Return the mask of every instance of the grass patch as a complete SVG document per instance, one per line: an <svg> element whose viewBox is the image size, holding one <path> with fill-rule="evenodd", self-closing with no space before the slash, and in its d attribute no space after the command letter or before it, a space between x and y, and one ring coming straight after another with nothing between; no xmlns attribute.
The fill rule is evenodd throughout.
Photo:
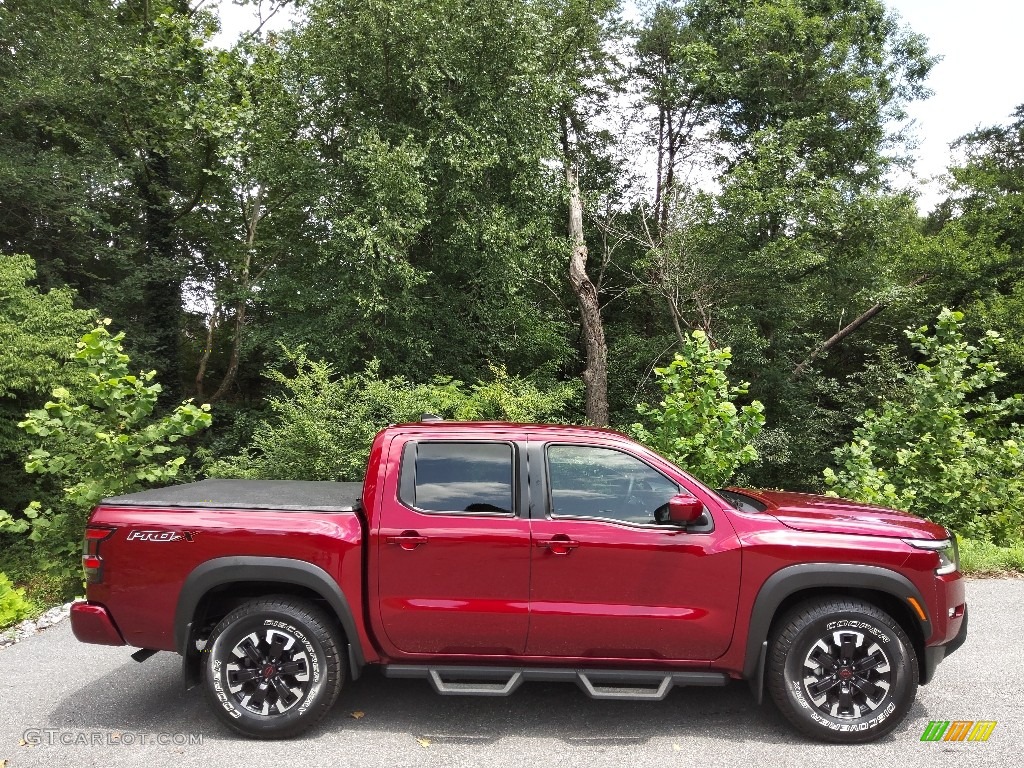
<svg viewBox="0 0 1024 768"><path fill-rule="evenodd" d="M1024 545L1018 545L1007 547L998 546L988 542L960 538L958 541L959 547L961 571L969 575L996 575L1011 572L1024 573Z"/></svg>

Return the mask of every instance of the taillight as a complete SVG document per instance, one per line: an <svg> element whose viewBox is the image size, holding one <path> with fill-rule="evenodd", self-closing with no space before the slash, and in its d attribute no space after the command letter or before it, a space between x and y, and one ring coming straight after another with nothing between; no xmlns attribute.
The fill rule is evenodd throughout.
<svg viewBox="0 0 1024 768"><path fill-rule="evenodd" d="M83 546L83 566L87 583L98 583L102 581L103 560L100 556L100 544L114 534L116 529L90 526L86 528Z"/></svg>

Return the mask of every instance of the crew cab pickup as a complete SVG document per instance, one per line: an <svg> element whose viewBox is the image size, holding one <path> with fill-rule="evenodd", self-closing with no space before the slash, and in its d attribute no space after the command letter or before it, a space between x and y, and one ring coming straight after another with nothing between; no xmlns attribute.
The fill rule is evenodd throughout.
<svg viewBox="0 0 1024 768"><path fill-rule="evenodd" d="M228 726L250 737L278 738L296 735L317 722L334 703L346 681L377 664L387 677L424 678L440 694L503 696L529 680L572 681L594 699L661 700L674 685L717 686L745 679L759 703L765 689L794 727L811 737L841 742L870 741L890 731L906 716L919 686L932 680L937 664L965 641L968 613L954 536L944 528L909 514L832 498L750 489L711 490L682 469L618 432L587 427L428 421L385 428L373 440L364 483L233 480L207 480L106 499L93 510L84 535L87 599L71 606L72 631L82 642L134 646L139 662L160 650L181 654L186 685L201 685L214 713Z"/></svg>

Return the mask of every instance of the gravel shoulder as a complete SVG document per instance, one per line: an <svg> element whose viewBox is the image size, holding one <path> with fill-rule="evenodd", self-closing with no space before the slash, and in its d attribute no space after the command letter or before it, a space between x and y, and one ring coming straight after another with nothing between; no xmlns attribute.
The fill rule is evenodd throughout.
<svg viewBox="0 0 1024 768"><path fill-rule="evenodd" d="M34 636L39 632L60 623L69 617L71 601L63 605L56 606L45 611L35 619L27 619L7 629L0 633L0 649L8 647L28 637Z"/></svg>

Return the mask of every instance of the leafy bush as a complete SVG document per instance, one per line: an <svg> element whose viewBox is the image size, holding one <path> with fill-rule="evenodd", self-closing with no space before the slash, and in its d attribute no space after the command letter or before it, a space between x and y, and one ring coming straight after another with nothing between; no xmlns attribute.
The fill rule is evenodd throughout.
<svg viewBox="0 0 1024 768"><path fill-rule="evenodd" d="M975 345L963 340L961 313L942 309L932 336L925 327L904 332L926 360L904 378L905 397L883 403L879 411L865 411L850 443L833 451L839 469L825 469L825 479L831 494L909 511L929 518L969 538L1004 544L1021 541L1024 508L1024 431L1017 420L1024 411L1024 395L998 398L991 388L1006 375L1000 371L995 349L1004 341L991 330Z"/></svg>
<svg viewBox="0 0 1024 768"><path fill-rule="evenodd" d="M58 478L63 486L63 502L53 510L33 501L19 518L0 512L0 530L26 534L43 548L43 563L69 579L80 570L79 555L83 528L91 508L102 498L135 490L152 483L165 483L175 478L185 460L185 448L171 445L211 424L208 404L200 407L186 401L165 417L153 416L161 386L152 382L154 371L135 376L129 373L129 358L122 350L123 332L111 337L105 327L110 321L104 320L82 338L73 359L84 369L89 385L75 394L65 387L57 387L42 409L30 411L20 426L37 440L37 447L30 452L25 470Z"/></svg>
<svg viewBox="0 0 1024 768"><path fill-rule="evenodd" d="M216 477L322 480L362 480L374 435L389 424L418 421L425 412L460 421L493 420L528 422L560 421L580 392L579 384L561 384L545 387L507 374L503 368L492 368L493 380L469 385L452 378L436 377L425 384L414 384L402 376L380 379L376 359L362 373L339 377L327 361L309 359L301 349L285 354L295 368L294 377L277 368L266 371L266 377L282 386L282 394L269 399L273 416L256 427L251 445L241 455L218 460L205 452L207 474Z"/></svg>
<svg viewBox="0 0 1024 768"><path fill-rule="evenodd" d="M84 383L84 376L69 364L79 339L95 324L95 312L74 308L79 298L69 287L42 291L35 286L37 270L34 261L28 256L4 254L0 256L0 361L0 503L10 509L22 509L33 499L48 501L59 495L59 490L44 479L26 474L24 470L25 457L32 446L32 438L17 426L29 409L39 405L59 383L73 390Z"/></svg>
<svg viewBox="0 0 1024 768"><path fill-rule="evenodd" d="M492 368L493 381L468 385L450 378L438 377L425 384L413 384L403 377L379 378L377 362L371 362L363 373L338 377L329 363L308 359L302 350L286 353L296 372L293 377L278 369L270 369L265 375L283 388L283 393L269 401L274 416L257 427L250 447L240 455L217 460L207 453L206 473L212 476L251 478L361 481L374 435L387 424L416 421L426 412L459 420L559 421L581 390L573 383L542 388L526 379L510 376L501 368Z"/></svg>
<svg viewBox="0 0 1024 768"><path fill-rule="evenodd" d="M22 620L30 614L32 606L25 598L23 589L15 589L6 575L0 571L0 629L3 629Z"/></svg>
<svg viewBox="0 0 1024 768"><path fill-rule="evenodd" d="M629 430L635 438L712 487L719 487L727 483L741 465L754 461L759 457L753 443L765 423L763 405L757 400L738 409L733 401L748 392L748 383L731 386L725 371L731 364L731 352L728 347L712 349L705 333L698 330L693 332L681 354L677 353L668 367L655 369L664 397L656 408L643 403L637 406L638 413L647 420L647 425L635 422Z"/></svg>

